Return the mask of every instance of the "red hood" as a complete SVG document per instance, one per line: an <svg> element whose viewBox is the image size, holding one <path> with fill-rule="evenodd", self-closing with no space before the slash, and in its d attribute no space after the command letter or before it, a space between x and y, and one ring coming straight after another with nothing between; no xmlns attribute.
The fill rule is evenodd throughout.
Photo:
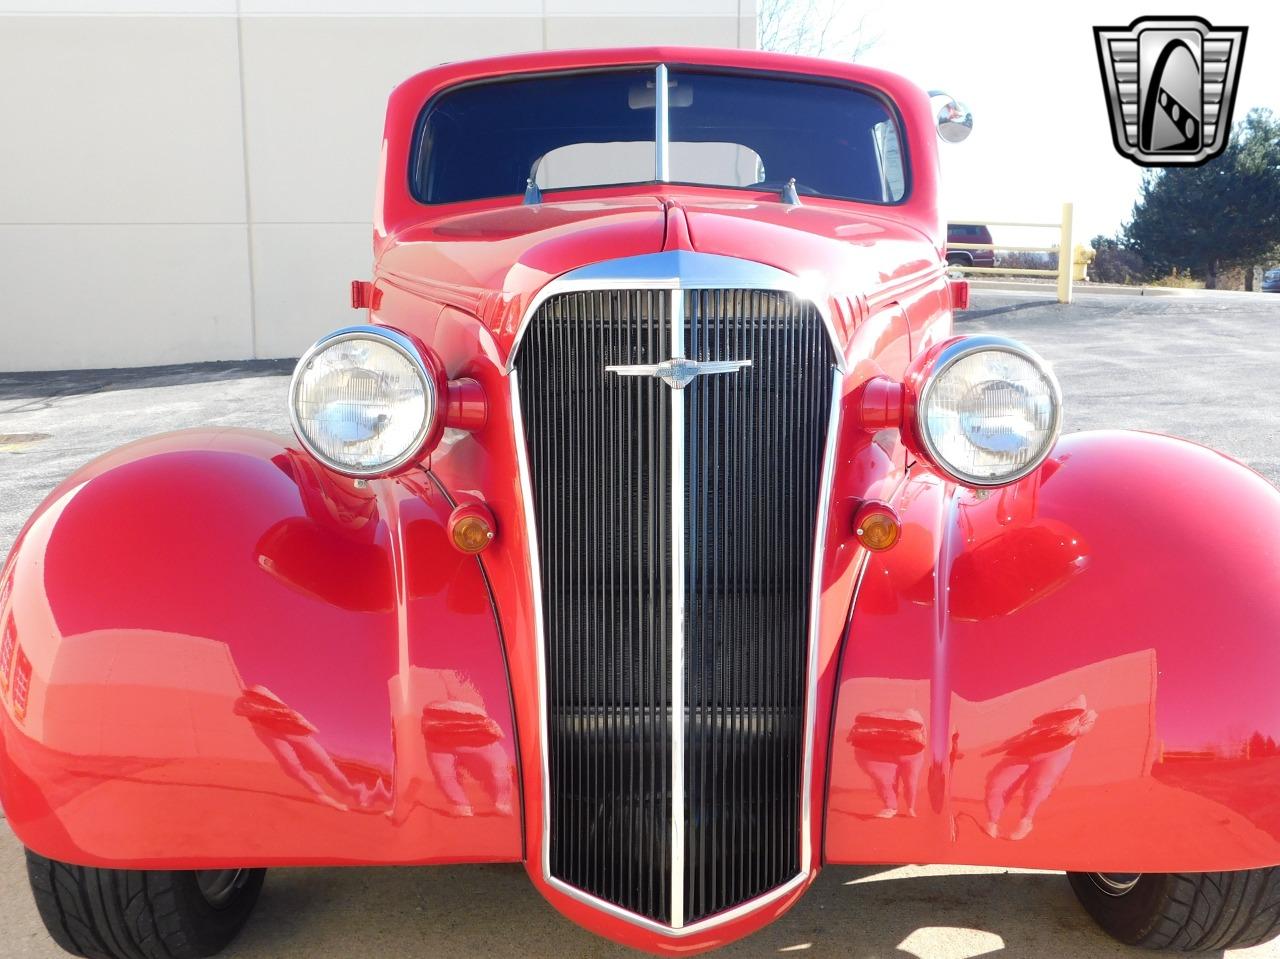
<svg viewBox="0 0 1280 959"><path fill-rule="evenodd" d="M499 302L524 301L561 273L601 260L657 252L663 248L666 223L665 205L659 197L643 196L599 200L496 207L441 217L408 229L394 238L377 260L376 275L472 310L485 318Z"/></svg>
<svg viewBox="0 0 1280 959"><path fill-rule="evenodd" d="M833 296L871 296L899 279L938 267L939 252L923 233L894 216L891 206L870 213L866 207L810 201L796 207L774 201L685 198L680 201L687 219L692 249L699 252L739 257L763 263L800 277L812 276Z"/></svg>
<svg viewBox="0 0 1280 959"><path fill-rule="evenodd" d="M798 207L750 194L738 200L718 191L683 194L635 194L525 206L505 205L440 217L405 230L385 245L377 265L378 278L477 314L494 334L504 352L530 302L547 283L566 272L600 261L680 249L757 261L811 281L833 300L833 315L853 321L864 305L902 280L940 268L940 252L923 233L894 215L894 209L808 199Z"/></svg>

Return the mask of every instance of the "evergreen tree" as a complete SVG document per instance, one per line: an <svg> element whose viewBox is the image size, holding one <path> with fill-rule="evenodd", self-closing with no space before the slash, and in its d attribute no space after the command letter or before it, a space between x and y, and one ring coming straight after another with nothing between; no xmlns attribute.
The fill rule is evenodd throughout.
<svg viewBox="0 0 1280 959"><path fill-rule="evenodd" d="M1269 110L1256 109L1234 127L1228 147L1221 156L1199 167L1171 167L1147 173L1131 221L1124 230L1125 246L1139 255L1153 276L1164 276L1177 269L1204 279L1207 287L1213 288L1219 271L1234 266L1250 266L1271 256L1280 245L1280 123Z"/></svg>

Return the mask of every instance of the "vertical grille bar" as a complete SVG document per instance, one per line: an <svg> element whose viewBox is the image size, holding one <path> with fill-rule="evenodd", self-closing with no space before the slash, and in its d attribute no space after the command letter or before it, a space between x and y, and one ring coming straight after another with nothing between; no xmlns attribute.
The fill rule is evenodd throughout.
<svg viewBox="0 0 1280 959"><path fill-rule="evenodd" d="M713 288L709 290L607 290L557 295L543 303L526 331L516 369L541 572L544 699L547 732L548 868L552 878L630 912L677 928L717 914L789 882L800 870L810 603L823 456L832 392L832 350L819 312L786 292ZM653 365L681 355L696 361L750 360L735 373L702 375L680 390L652 376L606 373L606 366Z"/></svg>
<svg viewBox="0 0 1280 959"><path fill-rule="evenodd" d="M685 924L685 766L686 714L684 678L685 669L687 582L686 577L686 467L685 394L683 390L671 390L671 448L670 455L672 579L672 661L671 665L672 743L671 847L673 855L671 867L671 924L678 929ZM671 307L671 358L684 357L686 332L685 301L681 291L672 289L669 293Z"/></svg>

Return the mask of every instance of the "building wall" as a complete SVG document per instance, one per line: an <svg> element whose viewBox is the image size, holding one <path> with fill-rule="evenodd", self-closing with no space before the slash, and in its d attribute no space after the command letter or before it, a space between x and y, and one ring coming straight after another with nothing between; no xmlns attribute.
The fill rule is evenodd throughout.
<svg viewBox="0 0 1280 959"><path fill-rule="evenodd" d="M137 366L195 361L295 356L319 334L350 321L348 282L370 272L370 216L386 94L403 78L437 63L533 49L660 43L754 46L754 0L211 0L0 0L0 326L0 371Z"/></svg>

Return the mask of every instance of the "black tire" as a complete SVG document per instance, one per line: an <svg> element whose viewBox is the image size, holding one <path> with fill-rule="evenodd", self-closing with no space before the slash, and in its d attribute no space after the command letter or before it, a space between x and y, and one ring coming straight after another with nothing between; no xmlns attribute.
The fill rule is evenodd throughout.
<svg viewBox="0 0 1280 959"><path fill-rule="evenodd" d="M263 868L216 872L119 870L75 866L51 860L27 850L28 875L38 911L52 939L67 952L90 959L198 959L214 955L230 943L245 924L259 896L265 873Z"/></svg>
<svg viewBox="0 0 1280 959"><path fill-rule="evenodd" d="M972 255L966 252L952 252L947 254L946 261L948 265L961 266L973 266L974 261Z"/></svg>
<svg viewBox="0 0 1280 959"><path fill-rule="evenodd" d="M1249 947L1266 942L1280 934L1280 867L1228 872L1161 874L1114 874L1068 873L1069 882L1085 909L1107 933L1124 943L1145 948L1192 952L1200 952Z"/></svg>

